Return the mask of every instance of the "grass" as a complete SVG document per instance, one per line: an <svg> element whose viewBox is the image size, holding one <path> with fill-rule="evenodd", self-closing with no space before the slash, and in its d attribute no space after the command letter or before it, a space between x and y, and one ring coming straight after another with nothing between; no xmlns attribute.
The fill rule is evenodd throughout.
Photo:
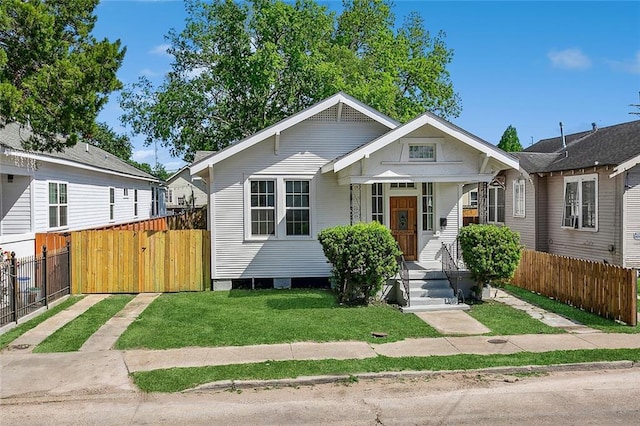
<svg viewBox="0 0 640 426"><path fill-rule="evenodd" d="M439 333L414 315L406 315L391 306L347 307L337 305L334 294L324 290L234 290L226 292L215 292L164 294L154 301L129 327L116 343L116 349L146 348L151 349L162 349L192 346L207 347L284 343L300 341L314 341L318 342L351 340L373 342L383 342L396 341L412 337L437 337ZM387 332L387 338L373 338L371 332Z"/></svg>
<svg viewBox="0 0 640 426"><path fill-rule="evenodd" d="M640 349L596 349L590 350L556 351L541 353L526 352L500 355L468 355L392 358L381 356L366 359L301 361L272 361L259 363L187 368L177 368L131 373L136 385L145 392L177 392L206 383L223 380L255 379L260 380L276 379L323 375L351 375L368 372L403 371L428 371L467 370L503 366L511 366L546 365L601 361L640 360Z"/></svg>
<svg viewBox="0 0 640 426"><path fill-rule="evenodd" d="M530 334L557 334L566 333L562 329L549 326L533 318L525 312L492 300L488 300L480 303L473 304L468 314L492 330L488 335L507 335Z"/></svg>
<svg viewBox="0 0 640 426"><path fill-rule="evenodd" d="M0 335L0 351L6 347L13 341L22 335L56 314L68 308L83 298L79 296L71 296L61 303L37 316L15 327Z"/></svg>
<svg viewBox="0 0 640 426"><path fill-rule="evenodd" d="M86 340L100 328L105 323L122 309L135 296L129 295L112 295L93 306L85 312L58 330L48 337L33 350L37 353L62 352L70 352L79 350Z"/></svg>
<svg viewBox="0 0 640 426"><path fill-rule="evenodd" d="M615 321L603 318L596 315L565 304L549 298L515 286L506 285L504 289L520 299L549 311L553 312L578 322L587 326L604 332L615 333L625 333L627 334L640 333L640 326L634 326L634 327L619 323Z"/></svg>

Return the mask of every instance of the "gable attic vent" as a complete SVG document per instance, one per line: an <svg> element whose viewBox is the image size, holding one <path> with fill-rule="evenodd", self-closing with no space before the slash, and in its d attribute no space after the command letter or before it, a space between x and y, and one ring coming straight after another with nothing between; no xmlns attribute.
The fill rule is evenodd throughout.
<svg viewBox="0 0 640 426"><path fill-rule="evenodd" d="M318 113L314 115L307 120L311 121L317 121L324 122L337 121L337 105L332 107Z"/></svg>

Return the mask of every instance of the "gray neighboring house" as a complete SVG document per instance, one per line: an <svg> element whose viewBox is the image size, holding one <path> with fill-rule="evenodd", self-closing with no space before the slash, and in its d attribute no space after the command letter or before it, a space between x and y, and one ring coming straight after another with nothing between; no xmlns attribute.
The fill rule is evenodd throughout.
<svg viewBox="0 0 640 426"><path fill-rule="evenodd" d="M528 248L560 255L616 264L626 267L640 268L640 120L601 128L594 127L588 131L542 140L517 154L520 161L520 169L505 171L505 225L521 233L521 242Z"/></svg>

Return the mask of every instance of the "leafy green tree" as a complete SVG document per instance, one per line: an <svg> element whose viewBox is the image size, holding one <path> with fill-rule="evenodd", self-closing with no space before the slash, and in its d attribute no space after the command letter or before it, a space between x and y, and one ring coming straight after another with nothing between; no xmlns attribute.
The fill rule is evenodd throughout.
<svg viewBox="0 0 640 426"><path fill-rule="evenodd" d="M398 265L396 259L401 253L389 229L377 222L366 223L360 223L353 225L337 226L325 229L318 234L318 239L328 260L332 265L332 271L339 302L350 304L368 304L381 290L386 281L398 272Z"/></svg>
<svg viewBox="0 0 640 426"><path fill-rule="evenodd" d="M30 126L34 135L23 143L26 149L49 151L61 150L76 143L81 136L95 133L97 114L106 102L110 93L121 88L121 84L115 75L124 57L125 49L120 47L120 41L96 40L91 34L97 17L92 13L99 0L3 0L0 5L0 126L9 122L19 122Z"/></svg>
<svg viewBox="0 0 640 426"><path fill-rule="evenodd" d="M93 134L87 136L87 140L92 144L126 161L130 161L132 154L132 143L126 135L119 135L105 123L97 123L96 128Z"/></svg>
<svg viewBox="0 0 640 426"><path fill-rule="evenodd" d="M411 14L397 31L390 3L385 0L345 0L343 12L338 16L311 0L299 0L293 3L276 0L250 0L246 2L215 0L208 2L189 0L186 4L188 15L185 28L182 32L171 31L167 37L175 60L163 83L157 87L144 77L122 93L121 105L125 112L122 118L137 133L145 135L147 144L156 141L169 148L172 155L191 160L196 150L218 150L339 91L344 91L400 121L405 121L427 110L446 117L459 115L461 102L454 91L446 66L452 61L452 51L445 46L443 33L431 37L418 14Z"/></svg>
<svg viewBox="0 0 640 426"><path fill-rule="evenodd" d="M519 264L522 246L520 245L518 233L505 226L487 225L477 225L473 224L462 228L459 232L459 239L465 264L477 283L476 293L481 297L483 285L490 283L500 285L506 283L512 276Z"/></svg>
<svg viewBox="0 0 640 426"><path fill-rule="evenodd" d="M523 148L519 140L516 129L511 125L509 125L503 134L500 141L498 145L499 148L507 152L519 152L523 150Z"/></svg>

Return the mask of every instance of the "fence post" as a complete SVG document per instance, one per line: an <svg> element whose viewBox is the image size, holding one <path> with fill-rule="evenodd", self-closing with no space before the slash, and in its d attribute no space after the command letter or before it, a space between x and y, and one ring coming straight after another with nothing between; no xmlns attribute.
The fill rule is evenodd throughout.
<svg viewBox="0 0 640 426"><path fill-rule="evenodd" d="M72 293L72 266L71 262L72 258L70 246L71 242L71 237L70 235L66 242L67 254L67 266L69 281L69 295L73 294Z"/></svg>
<svg viewBox="0 0 640 426"><path fill-rule="evenodd" d="M48 278L47 269L47 249L45 244L44 246L42 246L42 268L43 282L42 280L45 303L45 306L49 307L48 306L48 291L47 289L48 285L48 281L47 276Z"/></svg>
<svg viewBox="0 0 640 426"><path fill-rule="evenodd" d="M13 317L14 322L18 323L18 305L19 291L17 279L17 263L16 256L15 252L12 251L9 271L9 275L10 287L13 288L12 309L13 313Z"/></svg>

